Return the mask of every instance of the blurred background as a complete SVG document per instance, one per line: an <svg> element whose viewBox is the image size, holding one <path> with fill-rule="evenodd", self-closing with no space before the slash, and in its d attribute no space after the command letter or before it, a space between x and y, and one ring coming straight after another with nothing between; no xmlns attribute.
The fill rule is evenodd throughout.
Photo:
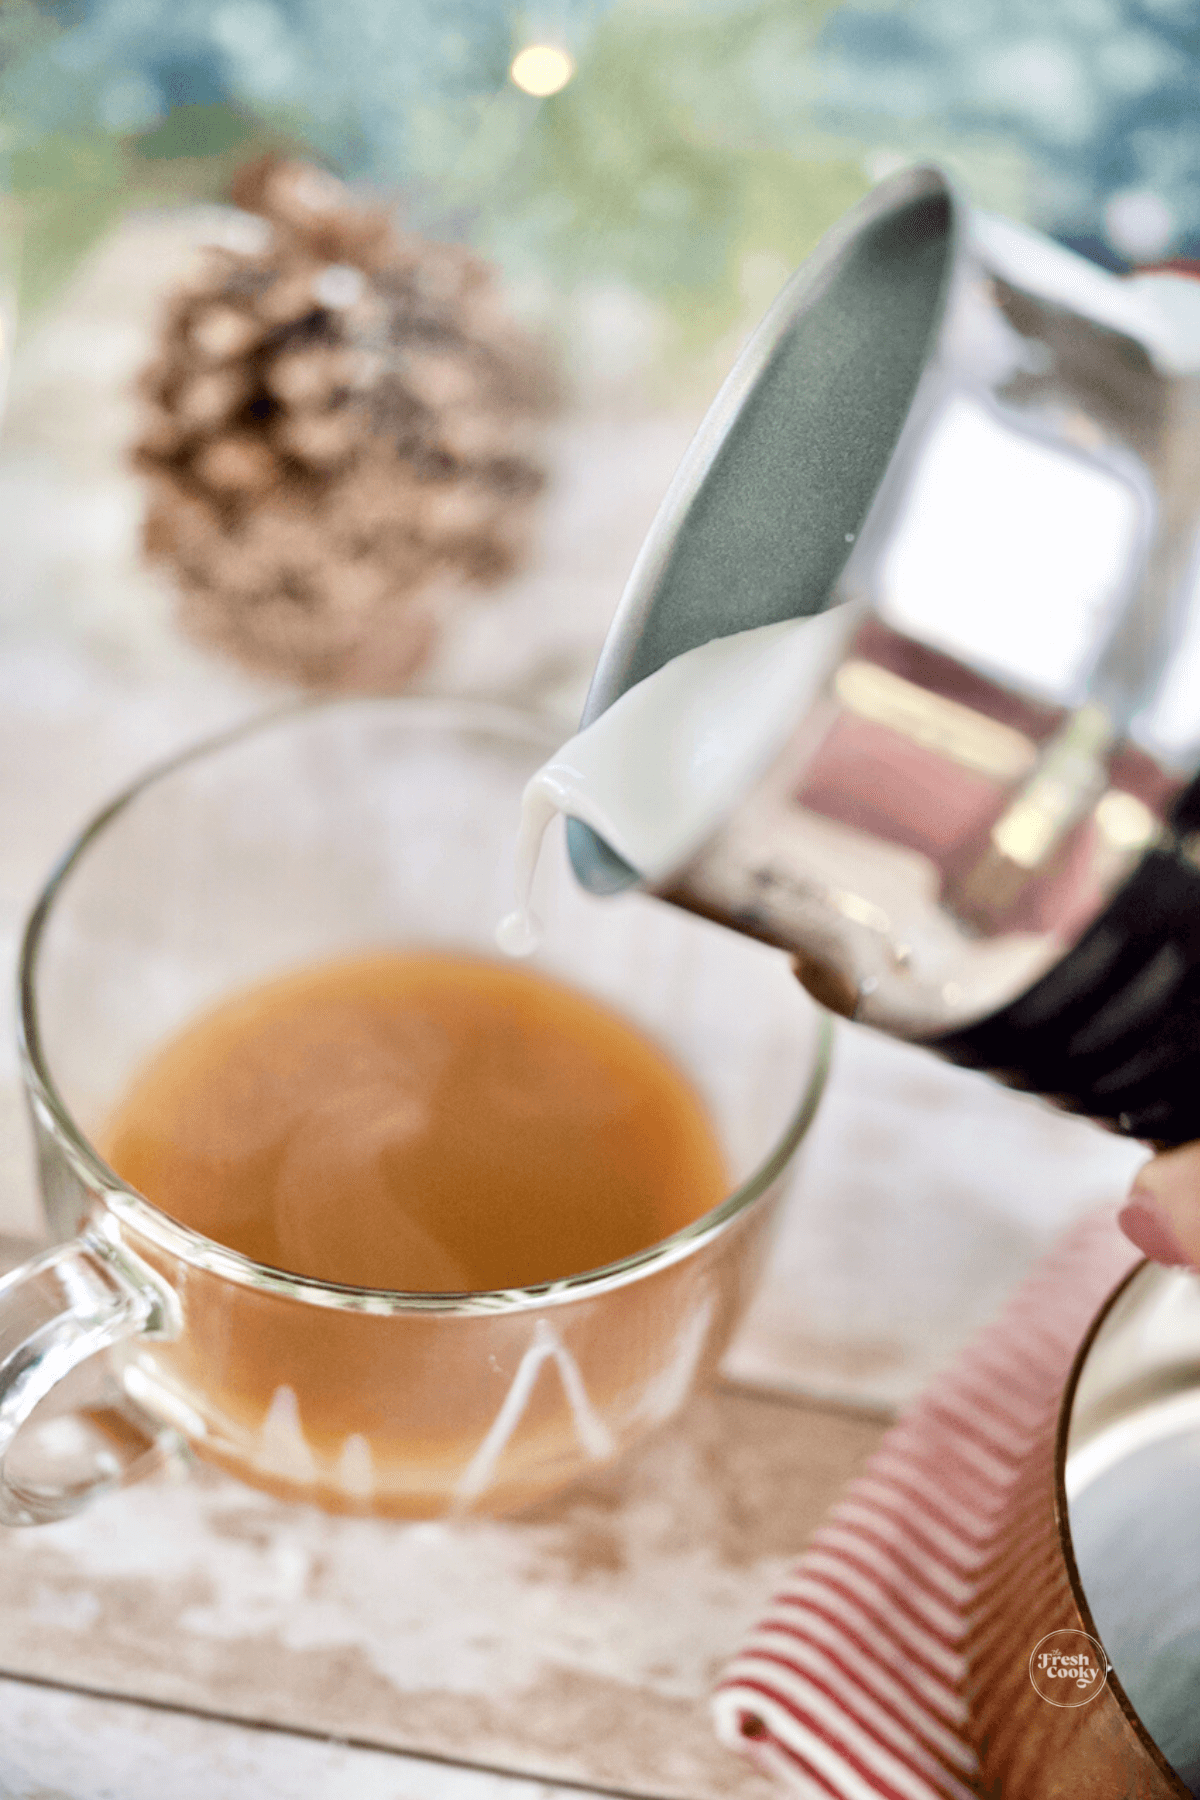
<svg viewBox="0 0 1200 1800"><path fill-rule="evenodd" d="M1114 271L1200 257L1200 17L1186 0L532 0L5 0L0 13L0 322L10 389L0 448L0 913L11 959L22 916L49 861L86 812L152 757L304 686L407 684L535 704L571 724L632 559L689 436L741 343L791 270L874 181L913 160L939 162L975 203L1026 221ZM915 1389L1074 1211L1118 1193L1140 1151L850 1032L807 1178L808 1212L774 1330L779 1359L828 1392L890 1402ZM37 1229L7 1025L0 1022L0 1230ZM404 542L380 548L361 471L383 442L411 503ZM265 193L270 155L331 172L345 188ZM244 319L270 289L274 332L292 359L276 366ZM318 491L336 534L358 546L328 558L309 528ZM978 1131L992 1131L1007 1153L978 1168ZM382 214L392 250L358 254ZM419 453L394 420L425 420ZM500 385L471 387L485 362Z"/></svg>
<svg viewBox="0 0 1200 1800"><path fill-rule="evenodd" d="M819 0L549 0L526 7L497 0L352 0L337 9L303 0L10 0L0 20L2 168L23 229L20 303L36 315L95 243L129 211L225 198L233 167L268 145L302 150L349 179L376 184L418 229L476 244L556 310L620 292L663 362L714 350L872 180L903 161L936 159L960 176L979 203L1023 216L1110 267L1190 253L1200 236L1200 131L1193 99L1200 26L1186 0L1001 0L834 4Z"/></svg>
<svg viewBox="0 0 1200 1800"><path fill-rule="evenodd" d="M315 161L425 241L470 246L496 267L507 311L540 335L561 379L564 417L698 415L754 321L825 229L886 172L917 159L943 164L976 203L1030 222L1113 270L1191 257L1200 243L1200 117L1193 103L1200 25L1186 0L906 1L710 0L350 0L334 9L319 0L6 0L0 16L0 329L17 368L8 450L31 428L26 395L36 381L41 436L110 434L129 451L138 434L127 396L195 245L217 234L236 171L268 151ZM88 566L85 594L57 561L53 594L37 579L42 508L7 521L6 625L50 627L67 612L71 626L136 659L123 612L131 608L143 639L150 599L114 590L104 522L77 515L67 535ZM550 461L562 476L571 454L559 444Z"/></svg>
<svg viewBox="0 0 1200 1800"><path fill-rule="evenodd" d="M425 239L473 247L498 268L508 309L542 334L562 375L567 413L698 411L787 274L873 181L908 161L934 160L949 170L976 203L1031 222L1113 270L1192 256L1200 241L1200 117L1194 105L1200 24L1186 0L1009 0L828 3L814 0L351 0L333 9L319 0L5 0L0 22L0 322L19 366L56 316L93 283L82 319L77 398L115 355L119 319L153 324L192 244L212 234L238 168L269 150L313 160ZM103 606L97 594L76 604L94 617ZM38 594L33 611L57 610Z"/></svg>

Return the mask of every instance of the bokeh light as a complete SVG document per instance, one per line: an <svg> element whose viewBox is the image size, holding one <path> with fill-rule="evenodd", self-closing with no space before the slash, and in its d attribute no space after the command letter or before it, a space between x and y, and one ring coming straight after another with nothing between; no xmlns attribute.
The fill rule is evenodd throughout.
<svg viewBox="0 0 1200 1800"><path fill-rule="evenodd" d="M514 58L510 67L510 78L516 86L529 95L540 98L548 97L562 90L570 80L575 71L574 61L566 51L553 45L535 44L524 47Z"/></svg>

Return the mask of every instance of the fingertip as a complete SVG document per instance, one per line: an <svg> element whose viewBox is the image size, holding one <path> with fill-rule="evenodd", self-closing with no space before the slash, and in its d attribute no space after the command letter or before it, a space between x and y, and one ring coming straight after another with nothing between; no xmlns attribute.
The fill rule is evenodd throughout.
<svg viewBox="0 0 1200 1800"><path fill-rule="evenodd" d="M1118 1224L1125 1235L1145 1256L1165 1266L1172 1267L1194 1265L1195 1259L1180 1241L1173 1223L1149 1193L1143 1187L1135 1186L1127 1203L1118 1216Z"/></svg>

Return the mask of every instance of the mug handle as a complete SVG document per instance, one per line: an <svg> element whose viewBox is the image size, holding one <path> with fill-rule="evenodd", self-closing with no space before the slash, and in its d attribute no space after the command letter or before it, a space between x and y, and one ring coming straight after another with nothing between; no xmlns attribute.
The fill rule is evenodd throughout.
<svg viewBox="0 0 1200 1800"><path fill-rule="evenodd" d="M118 1383L101 1408L66 1411L61 1423L75 1422L102 1434L103 1446L92 1452L90 1469L77 1480L21 1478L12 1455L15 1441L37 1407L75 1370L92 1358L140 1336L174 1336L177 1328L174 1298L137 1259L121 1248L87 1231L78 1238L45 1251L0 1278L0 1524L12 1526L53 1522L71 1515L101 1493L147 1472L181 1443L177 1433L147 1412Z"/></svg>

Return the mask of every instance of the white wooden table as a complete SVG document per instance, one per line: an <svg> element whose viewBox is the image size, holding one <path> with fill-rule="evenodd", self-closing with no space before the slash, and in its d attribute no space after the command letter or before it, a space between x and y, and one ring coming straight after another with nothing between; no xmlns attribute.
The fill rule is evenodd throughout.
<svg viewBox="0 0 1200 1800"><path fill-rule="evenodd" d="M716 1744L707 1726L707 1688L782 1570L880 1436L883 1417L953 1354L1069 1217L1120 1193L1141 1153L910 1052L847 1030L761 1295L727 1363L727 1383L630 1463L521 1520L447 1526L336 1519L268 1500L212 1473L160 1478L59 1526L0 1536L0 1791L29 1800L217 1800L241 1794L404 1800L531 1800L567 1789L698 1800L766 1796L766 1784ZM168 593L137 566L138 493L120 460L132 423L124 385L145 355L152 304L195 236L194 219L132 221L101 250L58 312L21 350L0 457L0 957L11 970L21 919L52 857L84 816L147 761L269 703L272 691L185 648L170 631ZM691 419L631 416L599 407L562 427L541 562L504 593L466 609L427 679L430 687L535 702L571 721L624 576L691 428ZM0 1232L33 1237L40 1224L17 1083L10 1017L0 1018Z"/></svg>

